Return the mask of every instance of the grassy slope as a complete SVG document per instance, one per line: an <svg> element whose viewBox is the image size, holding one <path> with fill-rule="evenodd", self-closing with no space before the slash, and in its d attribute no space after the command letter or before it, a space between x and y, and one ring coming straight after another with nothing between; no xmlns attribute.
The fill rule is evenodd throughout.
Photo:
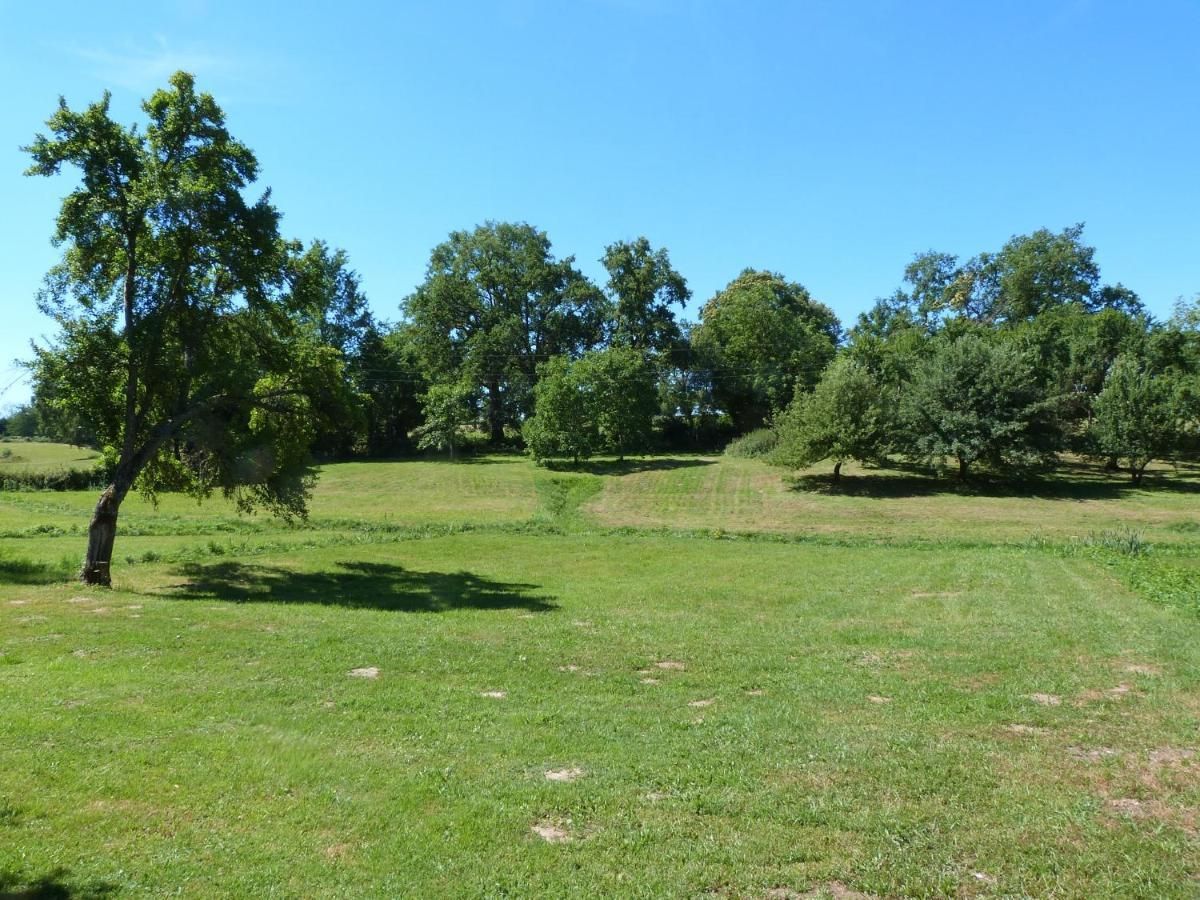
<svg viewBox="0 0 1200 900"><path fill-rule="evenodd" d="M613 525L725 528L732 530L798 531L895 539L959 539L985 542L1022 541L1037 537L1062 540L1120 526L1138 529L1157 542L1193 537L1200 529L1200 479L1192 469L1178 475L1160 470L1152 483L1141 489L1129 485L1126 477L1081 464L1043 481L1024 486L971 487L961 492L952 481L890 470L866 470L847 463L843 487L834 492L821 469L802 479L781 477L780 471L755 460L697 456L680 465L652 468L613 480L588 509L599 521Z"/></svg>
<svg viewBox="0 0 1200 900"><path fill-rule="evenodd" d="M330 467L315 502L312 530L240 523L229 510L168 497L158 513L132 506L121 524L143 535L120 539L119 591L89 591L0 567L0 892L45 879L50 888L229 895L699 895L759 896L782 885L800 891L838 883L880 895L1195 896L1200 859L1197 842L1200 645L1196 618L1136 596L1112 570L1083 556L1010 546L983 550L949 538L910 546L910 536L988 535L959 494L933 495L935 525L916 515L896 521L885 544L849 539L794 544L667 533L604 533L576 511L580 503L610 521L638 522L646 501L617 504L657 479L670 524L739 528L765 523L745 485L757 463L680 466L613 476L539 471L516 459L461 466L409 463ZM87 495L0 495L0 529L79 526ZM8 552L50 563L80 550L78 536L49 532L6 538ZM1108 502L1114 516L1187 518L1176 493L1136 492ZM838 507L854 500L869 518L872 502L817 494L812 530L856 518ZM1025 503L1002 497L996 535L1026 539ZM1079 529L1066 503L1039 517L1039 531L1065 536ZM551 845L529 831L537 823L560 826L571 840ZM683 504L677 483L726 484ZM583 773L571 783L548 782L544 772L577 767ZM378 679L348 677L361 666L378 666ZM475 531L438 533L474 521Z"/></svg>
<svg viewBox="0 0 1200 900"><path fill-rule="evenodd" d="M97 451L72 445L44 442L0 440L0 454L7 450L12 452L8 456L0 455L0 479L7 474L31 472L58 471L65 469L91 469L101 457Z"/></svg>

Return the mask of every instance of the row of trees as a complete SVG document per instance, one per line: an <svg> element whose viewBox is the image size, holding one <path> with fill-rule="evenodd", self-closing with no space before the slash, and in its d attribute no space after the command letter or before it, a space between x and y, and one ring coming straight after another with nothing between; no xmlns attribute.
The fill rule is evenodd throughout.
<svg viewBox="0 0 1200 900"><path fill-rule="evenodd" d="M1045 465L1060 449L1085 445L1142 471L1145 458L1177 452L1195 432L1195 380L1200 369L1200 314L1185 305L1169 323L1152 322L1132 290L1102 283L1081 226L1014 238L999 250L961 262L949 254L923 253L905 271L905 288L877 303L845 334L832 310L778 273L747 269L707 302L694 324L678 319L691 293L666 252L641 238L605 248L605 284L595 285L568 258L557 259L546 234L527 224L493 223L452 234L432 251L425 280L402 304L398 325L374 319L344 250L283 238L269 192L247 196L259 173L253 152L229 133L220 107L184 72L143 103L144 125L127 128L110 118L108 96L78 112L63 103L28 149L32 175L54 175L67 165L82 176L61 207L54 238L64 250L38 301L59 327L53 344L34 349L34 405L8 421L104 449L110 480L93 513L83 579L107 584L118 512L129 490L224 493L244 507L264 506L284 515L302 515L314 476L313 455L388 455L422 447L454 449L473 435L496 444L524 444L538 458L634 452L656 440L694 448L774 423L792 460L874 458L899 451L926 460L955 459L964 476L973 465Z"/></svg>
<svg viewBox="0 0 1200 900"><path fill-rule="evenodd" d="M1122 286L1100 286L1091 248L1082 243L1080 225L1056 234L1046 231L1012 239L998 254L982 254L961 266L948 254L919 255L907 269L905 289L861 316L843 348L812 391L798 394L776 420L777 460L799 468L827 458L833 461L835 480L844 460L875 462L895 453L923 463L952 464L961 479L980 464L1005 473L1049 468L1067 450L1094 455L1127 470L1136 484L1150 462L1196 454L1200 440L1200 297L1192 304L1180 302L1170 320L1157 324L1144 311L1135 293Z"/></svg>

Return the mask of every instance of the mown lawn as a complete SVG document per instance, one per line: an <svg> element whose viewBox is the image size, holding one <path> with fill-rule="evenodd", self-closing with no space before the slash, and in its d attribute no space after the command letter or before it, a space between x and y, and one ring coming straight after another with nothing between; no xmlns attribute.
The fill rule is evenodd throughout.
<svg viewBox="0 0 1200 900"><path fill-rule="evenodd" d="M95 466L101 456L98 452L87 448L65 444L35 441L9 440L0 439L0 480L6 475L36 472L52 472L68 469L88 470Z"/></svg>
<svg viewBox="0 0 1200 900"><path fill-rule="evenodd" d="M786 534L742 535L753 500L745 480L778 473L747 461L652 460L555 473L499 456L481 464L389 463L329 467L306 527L239 519L228 507L165 497L158 511L131 505L118 546L117 591L86 590L61 580L80 546L88 494L0 494L0 891L42 890L43 895L347 896L943 896L1194 897L1200 890L1200 620L1187 603L1152 602L1158 571L1196 572L1196 533L1166 525L1197 518L1174 491L1120 492L1106 499L1109 523L1161 520L1164 541L1137 558L1075 541L1070 500L1034 515L1018 497L990 495L989 528L976 522L972 498L950 491L929 494L937 523L879 517L860 530L842 527L853 503L867 520L878 497L810 492L814 512ZM707 488L651 529L635 528L648 503L630 494L682 495L667 484L699 477Z"/></svg>

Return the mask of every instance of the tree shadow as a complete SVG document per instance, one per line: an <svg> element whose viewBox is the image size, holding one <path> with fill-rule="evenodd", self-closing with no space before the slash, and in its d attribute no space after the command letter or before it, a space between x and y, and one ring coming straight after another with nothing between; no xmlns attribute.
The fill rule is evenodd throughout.
<svg viewBox="0 0 1200 900"><path fill-rule="evenodd" d="M93 881L81 884L73 883L65 869L59 868L39 878L29 879L12 872L0 872L0 900L97 900L116 894L116 888L108 883Z"/></svg>
<svg viewBox="0 0 1200 900"><path fill-rule="evenodd" d="M22 585L44 585L69 580L73 573L73 566L64 560L56 563L40 562L24 557L0 557L0 583Z"/></svg>
<svg viewBox="0 0 1200 900"><path fill-rule="evenodd" d="M415 571L387 563L339 562L332 571L311 572L229 561L209 564L189 564L176 571L189 579L162 593L168 597L186 600L220 600L238 603L303 603L402 612L442 612L457 609L522 609L533 612L545 612L559 608L552 600L535 595L538 585L496 581L466 572L448 573Z"/></svg>
<svg viewBox="0 0 1200 900"><path fill-rule="evenodd" d="M561 460L546 460L543 465L550 471L600 475L619 476L649 471L668 471L677 469L713 465L716 459L689 457L645 457L620 460L587 460L577 463Z"/></svg>
<svg viewBox="0 0 1200 900"><path fill-rule="evenodd" d="M829 472L784 476L791 491L886 499L894 499L952 494L964 496L1075 501L1120 499L1135 491L1154 491L1189 494L1200 494L1200 484L1189 467L1181 467L1177 473L1160 472L1146 473L1142 485L1134 485L1126 473L1109 470L1097 465L1067 460L1053 472L1022 477L1003 478L987 472L972 473L965 482L950 476L940 476L929 469L907 464L890 463L888 467L868 474L843 475L836 483Z"/></svg>

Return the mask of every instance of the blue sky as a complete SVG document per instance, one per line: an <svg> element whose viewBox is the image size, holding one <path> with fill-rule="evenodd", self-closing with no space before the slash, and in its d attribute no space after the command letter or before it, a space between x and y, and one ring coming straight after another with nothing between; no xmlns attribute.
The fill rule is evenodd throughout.
<svg viewBox="0 0 1200 900"><path fill-rule="evenodd" d="M347 249L379 316L395 319L400 300L421 279L430 248L450 231L491 219L525 220L547 230L559 255L572 254L593 278L605 243L642 234L667 248L696 294L689 314L746 266L775 269L804 284L846 321L895 287L912 253L932 248L966 255L997 247L1011 234L1085 221L1105 279L1134 287L1157 315L1166 315L1174 298L1200 292L1200 2L819 2L683 0L495 0L491 2L229 3L212 0L38 4L0 0L0 305L0 407L28 396L10 362L50 330L32 303L40 280L57 255L48 240L66 181L24 178L22 146L39 130L61 94L80 106L111 89L118 118L134 122L140 100L178 68L190 69L226 109L231 130L256 150L290 237L320 237Z"/></svg>

